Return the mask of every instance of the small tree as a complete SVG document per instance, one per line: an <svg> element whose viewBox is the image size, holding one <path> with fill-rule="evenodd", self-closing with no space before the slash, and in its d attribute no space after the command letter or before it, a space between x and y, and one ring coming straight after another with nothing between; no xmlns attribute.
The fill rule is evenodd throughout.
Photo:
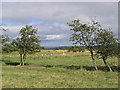
<svg viewBox="0 0 120 90"><path fill-rule="evenodd" d="M43 47L39 47L43 50L46 48L42 46Z"/></svg>
<svg viewBox="0 0 120 90"><path fill-rule="evenodd" d="M71 51L71 47L66 47L66 51L67 49L69 53Z"/></svg>
<svg viewBox="0 0 120 90"><path fill-rule="evenodd" d="M40 49L40 45L39 44L40 40L37 38L40 37L36 35L37 33L37 29L36 29L31 26L26 25L26 27L24 27L20 30L19 35L20 33L21 37L17 37L14 41L13 39L12 45L17 48L18 53L19 51L20 57L20 65L24 65L25 59L26 61L26 54L29 53L33 53L37 50Z"/></svg>
<svg viewBox="0 0 120 90"><path fill-rule="evenodd" d="M3 49L0 49L1 51L2 53L2 51L6 53L9 53L15 50L15 47L12 46L10 42L11 41L8 35L2 35L2 33L0 35L0 48L1 48ZM0 29L1 33L3 31L7 31L9 29L6 27L2 27L4 26L0 25Z"/></svg>
<svg viewBox="0 0 120 90"><path fill-rule="evenodd" d="M15 47L12 46L10 42L11 41L8 35L2 35L1 37L1 41L2 45L1 43L2 50L3 52L8 53L9 53L15 50Z"/></svg>
<svg viewBox="0 0 120 90"><path fill-rule="evenodd" d="M56 46L56 50L59 50L61 48L57 47Z"/></svg>
<svg viewBox="0 0 120 90"><path fill-rule="evenodd" d="M7 42L10 42L10 39L8 35L1 35L1 41L3 45Z"/></svg>
<svg viewBox="0 0 120 90"><path fill-rule="evenodd" d="M96 52L97 50L97 55L98 57L103 59L103 61L106 66L107 68L108 66L108 68L112 73L112 70L108 63L106 61L108 57L110 57L114 56L118 54L118 39L115 38L113 34L114 33L105 29L103 29L97 34L98 36L96 40L97 44L98 45L96 49L97 49Z"/></svg>
<svg viewBox="0 0 120 90"><path fill-rule="evenodd" d="M7 36L9 35L2 35L2 31L6 31L8 29L6 28L1 25L0 26L0 33L1 31L0 36L0 54L2 52L3 48L2 48L6 43L7 42L11 41L9 40L11 39Z"/></svg>
<svg viewBox="0 0 120 90"><path fill-rule="evenodd" d="M75 46L70 47L70 51L77 52L77 51L80 52L82 51L83 53L85 51L83 47L80 47L75 45Z"/></svg>
<svg viewBox="0 0 120 90"><path fill-rule="evenodd" d="M94 63L95 69L98 70L98 67L97 69L95 58L94 60L93 48L96 44L95 40L97 36L98 35L96 35L98 31L99 33L100 27L101 27L99 23L94 20L91 20L91 23L85 24L80 23L80 21L78 18L77 20L73 20L72 23L68 23L68 25L72 28L70 30L74 31L73 32L72 37L69 39L74 42L72 43L75 44L79 44L83 46L86 46L89 51L90 51L92 59Z"/></svg>

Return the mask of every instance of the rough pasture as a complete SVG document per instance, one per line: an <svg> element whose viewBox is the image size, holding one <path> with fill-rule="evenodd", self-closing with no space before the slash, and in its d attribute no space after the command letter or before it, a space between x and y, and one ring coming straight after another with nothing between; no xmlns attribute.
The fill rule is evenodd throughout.
<svg viewBox="0 0 120 90"><path fill-rule="evenodd" d="M76 52L78 53L70 52L64 52L67 55L63 55L63 52L56 52L58 51L52 50L41 50L43 51L33 54L31 54L27 55L27 60L26 58L25 66L19 66L19 54L16 52L15 52L8 54L3 54L2 65L2 87L5 88L117 88L118 86L118 72L119 68L117 67L118 63L118 59L116 57L112 58L109 58L110 65L111 65L114 72L108 72L102 60L97 60L96 59L99 70L97 71L95 71L93 63L89 54L90 53L84 52Z"/></svg>

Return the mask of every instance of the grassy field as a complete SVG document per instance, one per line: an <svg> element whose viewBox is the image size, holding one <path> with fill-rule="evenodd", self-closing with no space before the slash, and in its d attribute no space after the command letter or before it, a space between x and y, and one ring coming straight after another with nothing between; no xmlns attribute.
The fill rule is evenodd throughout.
<svg viewBox="0 0 120 90"><path fill-rule="evenodd" d="M8 54L3 54L2 59L2 87L5 88L117 88L118 86L118 66L117 68L118 63L118 59L116 58L109 58L108 60L114 71L115 72L108 72L102 61L97 59L97 65L99 69L98 71L95 71L93 64L93 62L88 52L81 53L65 52L67 53L59 52L58 52L54 50L43 50L43 51L33 54L31 54L27 55L26 64L25 66L19 66L19 54L16 52L15 52Z"/></svg>

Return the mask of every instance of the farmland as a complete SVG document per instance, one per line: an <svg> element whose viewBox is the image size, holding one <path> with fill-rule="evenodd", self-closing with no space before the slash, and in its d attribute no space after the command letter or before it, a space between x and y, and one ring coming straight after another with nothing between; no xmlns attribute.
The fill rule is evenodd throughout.
<svg viewBox="0 0 120 90"><path fill-rule="evenodd" d="M118 86L118 69L119 69L117 65L118 65L118 60L116 57L112 58L110 58L106 61L109 61L111 68L112 66L113 72L109 72L105 66L101 58L100 60L96 59L96 60L99 71L95 71L92 59L91 60L90 53L88 52L75 52L77 53L71 52L62 51L50 50L43 50L40 52L38 52L34 54L28 54L25 62L25 66L19 66L20 57L19 56L18 52L7 53L3 53L2 58L2 87L5 88L117 88Z"/></svg>

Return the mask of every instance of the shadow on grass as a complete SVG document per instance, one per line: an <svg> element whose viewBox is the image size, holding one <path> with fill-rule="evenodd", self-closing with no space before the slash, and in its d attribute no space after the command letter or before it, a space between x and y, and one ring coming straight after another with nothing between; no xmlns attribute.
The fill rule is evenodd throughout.
<svg viewBox="0 0 120 90"><path fill-rule="evenodd" d="M70 65L72 66L67 66L63 68L75 70L81 69L81 66L80 66Z"/></svg>
<svg viewBox="0 0 120 90"><path fill-rule="evenodd" d="M95 67L93 66L79 66L73 65L69 66L59 65L54 66L52 65L42 65L47 68L55 67L59 67L72 70L78 70L82 68L88 71L95 71ZM105 66L98 66L98 70L104 71L105 72L109 72L109 69ZM115 72L120 72L120 67L116 66L111 66L112 70Z"/></svg>
<svg viewBox="0 0 120 90"><path fill-rule="evenodd" d="M18 62L13 62L9 60L0 60L1 61L5 63L7 65L16 66L21 64ZM30 65L27 63L23 64L26 65Z"/></svg>
<svg viewBox="0 0 120 90"><path fill-rule="evenodd" d="M72 65L68 66L62 65L54 65L56 66L52 65L40 65L47 68L49 68L56 67L68 69L73 70L80 70L82 68L88 71L95 71L95 67L93 66L80 66ZM3 62L7 65L16 66L20 64L19 62L13 62L9 60L0 60L1 61ZM98 66L98 70L99 70L106 72L110 70L105 66ZM112 70L115 72L120 72L120 67L116 66L111 66ZM30 65L27 63L25 63L25 65Z"/></svg>
<svg viewBox="0 0 120 90"><path fill-rule="evenodd" d="M83 68L89 71L95 71L95 67L93 66L83 66ZM109 71L108 67L104 66L98 66L98 70L105 71L105 72ZM116 66L111 66L112 70L115 72L120 72L120 67Z"/></svg>

